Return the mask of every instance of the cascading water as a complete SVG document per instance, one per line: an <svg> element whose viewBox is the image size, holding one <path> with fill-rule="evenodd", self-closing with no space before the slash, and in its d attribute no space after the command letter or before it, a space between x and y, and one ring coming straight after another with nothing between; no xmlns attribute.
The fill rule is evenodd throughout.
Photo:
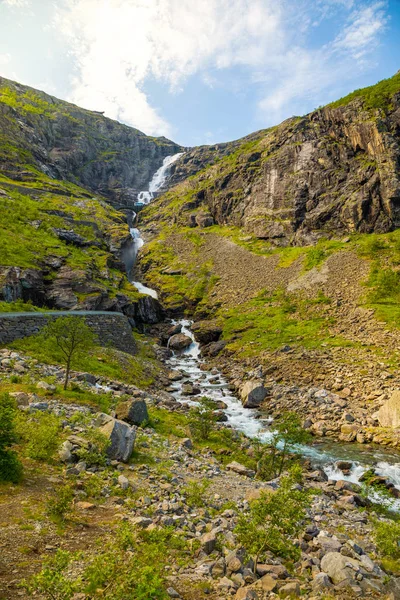
<svg viewBox="0 0 400 600"><path fill-rule="evenodd" d="M164 187L168 177L170 168L174 162L180 158L183 153L178 153L174 155L168 156L163 160L163 164L154 174L149 184L148 190L139 192L137 199L137 205L147 205L154 199L154 195ZM145 242L142 240L139 229L131 226L130 231L134 243L131 252L132 254L130 267L128 271L129 273L131 271L136 261L138 252ZM140 293L151 296L156 299L158 298L156 291L143 285L143 284L137 281L130 281ZM133 216L133 222L136 217L136 213L135 212Z"/></svg>
<svg viewBox="0 0 400 600"><path fill-rule="evenodd" d="M257 410L244 408L239 400L231 393L227 382L221 374L214 369L210 372L201 368L201 353L199 345L190 329L190 321L182 320L173 323L182 325L182 333L192 338L192 344L187 348L172 355L168 362L172 369L179 371L183 374L183 378L171 384L173 396L180 402L191 404L196 404L196 397L190 397L182 393L182 386L186 383L192 383L202 391L197 397L206 396L218 402L223 402L225 406L224 411L231 427L246 434L249 438L257 438L264 442L268 442L274 433L269 427L271 419ZM360 477L373 465L375 472L391 482L400 490L400 466L398 466L398 455L381 449L375 450L360 449L356 444L344 444L329 442L311 446L298 446L297 451L317 465L323 468L328 477L333 480L345 480L355 483L359 483ZM348 476L344 474L334 463L339 460L345 460L353 463ZM377 493L371 494L371 498L377 501L383 501ZM400 501L394 501L393 508L400 509Z"/></svg>

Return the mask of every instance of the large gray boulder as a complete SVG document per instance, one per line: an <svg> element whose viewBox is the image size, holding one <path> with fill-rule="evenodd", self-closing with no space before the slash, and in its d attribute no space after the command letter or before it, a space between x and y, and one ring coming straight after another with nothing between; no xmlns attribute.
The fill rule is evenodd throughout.
<svg viewBox="0 0 400 600"><path fill-rule="evenodd" d="M266 397L268 392L261 381L246 381L240 390L240 396L242 400L243 406L246 408L256 408L260 406L260 405Z"/></svg>
<svg viewBox="0 0 400 600"><path fill-rule="evenodd" d="M181 350L191 345L192 341L192 339L184 334L180 333L173 335L169 340L169 348L173 349L174 350Z"/></svg>
<svg viewBox="0 0 400 600"><path fill-rule="evenodd" d="M149 420L148 409L145 400L141 399L134 399L119 403L116 408L116 415L117 419L124 421L132 425L140 426L145 422Z"/></svg>
<svg viewBox="0 0 400 600"><path fill-rule="evenodd" d="M341 583L342 581L355 579L356 574L360 571L361 566L360 562L352 558L343 555L338 552L329 552L321 559L321 570L327 574L333 582L335 584Z"/></svg>
<svg viewBox="0 0 400 600"><path fill-rule="evenodd" d="M133 451L136 434L135 428L122 421L106 415L103 416L109 419L102 418L104 424L100 427L100 431L111 441L107 451L109 458L124 462L128 462L131 456Z"/></svg>

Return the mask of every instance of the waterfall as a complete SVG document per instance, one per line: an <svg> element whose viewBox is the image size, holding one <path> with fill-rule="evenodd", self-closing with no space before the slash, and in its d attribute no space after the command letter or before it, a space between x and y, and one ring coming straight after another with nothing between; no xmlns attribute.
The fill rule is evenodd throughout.
<svg viewBox="0 0 400 600"><path fill-rule="evenodd" d="M174 162L178 160L183 153L178 153L166 157L163 161L162 165L154 174L150 182L147 190L140 191L137 198L137 204L146 205L150 203L154 199L154 195L163 188L168 178L170 168ZM137 259L137 255L144 242L141 237L139 229L131 226L130 231L134 243L132 252L133 256L132 265L132 269ZM158 299L157 292L137 281L131 281L138 291L143 294L149 295L156 299Z"/></svg>

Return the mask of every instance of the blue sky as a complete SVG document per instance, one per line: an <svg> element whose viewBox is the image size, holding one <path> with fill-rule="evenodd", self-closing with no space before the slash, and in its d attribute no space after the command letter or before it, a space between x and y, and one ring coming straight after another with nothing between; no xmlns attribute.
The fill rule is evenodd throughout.
<svg viewBox="0 0 400 600"><path fill-rule="evenodd" d="M400 69L400 0L0 0L0 74L37 88L87 108L105 111L106 115L153 135L165 135L186 146L220 142L238 138L258 129L273 125L295 114L304 114L351 91L390 76Z"/></svg>

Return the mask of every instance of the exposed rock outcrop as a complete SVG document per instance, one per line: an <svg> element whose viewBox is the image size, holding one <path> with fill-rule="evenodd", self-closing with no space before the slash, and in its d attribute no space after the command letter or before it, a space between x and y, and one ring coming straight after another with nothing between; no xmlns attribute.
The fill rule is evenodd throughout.
<svg viewBox="0 0 400 600"><path fill-rule="evenodd" d="M400 153L399 133L400 129L400 74L391 79L392 98L380 92L380 83L370 92L382 95L380 104L368 104L369 90L348 100L319 109L304 117L294 117L273 128L259 132L223 147L196 148L186 153L176 164L172 182L203 170L189 182L175 188L173 196L183 195L176 219L186 225L197 226L207 213L217 224L239 226L261 239L266 239L276 246L301 245L313 244L320 236L336 236L351 232L387 232L400 226L400 179L398 169ZM215 151L215 158L209 160Z"/></svg>

